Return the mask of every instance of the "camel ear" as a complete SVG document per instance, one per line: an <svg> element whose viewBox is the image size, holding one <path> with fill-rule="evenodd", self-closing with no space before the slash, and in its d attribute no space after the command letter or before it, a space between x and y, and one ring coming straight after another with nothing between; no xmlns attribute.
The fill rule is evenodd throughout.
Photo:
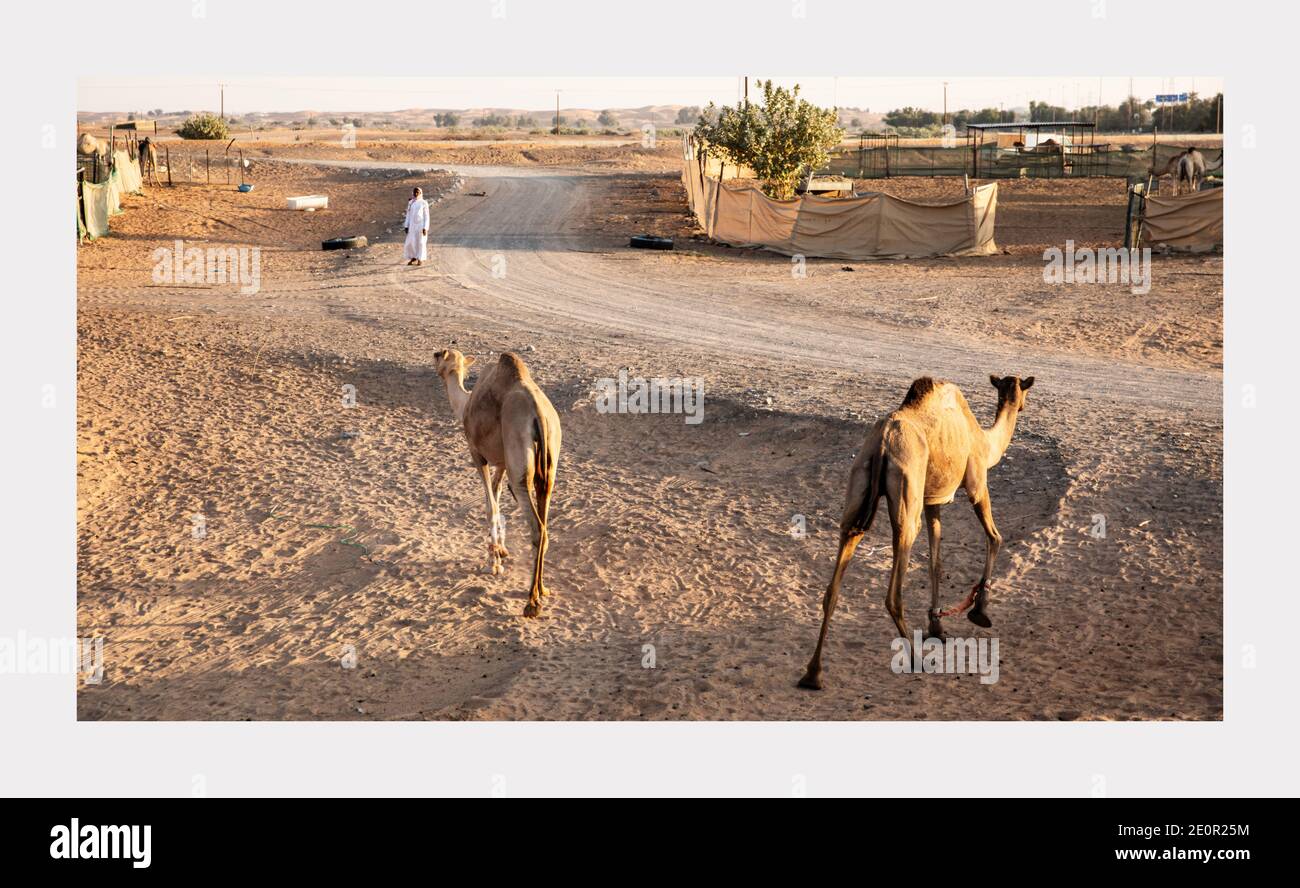
<svg viewBox="0 0 1300 888"><path fill-rule="evenodd" d="M989 378L992 385L996 388L1000 387L1002 380L995 375L990 374Z"/></svg>
<svg viewBox="0 0 1300 888"><path fill-rule="evenodd" d="M1034 382L1034 376L1024 378L1020 384L1021 391L1026 390L1032 386Z"/></svg>

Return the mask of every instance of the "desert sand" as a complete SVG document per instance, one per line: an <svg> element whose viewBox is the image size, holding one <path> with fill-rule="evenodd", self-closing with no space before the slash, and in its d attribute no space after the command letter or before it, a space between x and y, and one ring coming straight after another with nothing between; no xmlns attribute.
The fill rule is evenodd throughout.
<svg viewBox="0 0 1300 888"><path fill-rule="evenodd" d="M283 151L344 166L278 162L274 146L254 161L249 195L222 184L150 188L113 221L113 234L78 250L78 634L105 638L104 682L78 688L80 719L824 719L1218 719L1222 717L1222 257L1156 257L1151 293L1133 296L1125 285L1043 283L1043 245L1113 244L1123 232L1122 181L1004 183L994 257L869 263L814 260L797 280L786 257L704 243L693 230L675 174L679 145L647 151L634 145L528 156L517 145L469 150L445 159ZM949 632L1000 639L1000 681L987 686L971 675L896 675L890 668L893 628L882 603L889 556L888 521L878 520L849 570L827 649L825 691L795 688L815 641L848 469L870 421L898 405L912 378L930 374L959 384L983 423L994 417L989 373L1034 375L1037 381L1005 460L989 473L994 514L1005 540L995 571L991 630L952 617ZM522 618L530 566L524 520L508 495L503 504L512 559L503 578L487 572L487 522L481 489L433 368L433 352L451 345L487 364L508 349L523 356L559 411L565 438L553 504L544 616ZM635 376L701 376L706 388L704 421L598 413L593 388L625 367ZM261 248L261 289L249 296L228 285L156 284L152 252L175 241ZM945 603L963 597L983 567L984 539L962 499L944 509ZM428 264L402 265L400 216L412 183L435 198ZM914 551L904 599L918 625L928 601L924 543ZM871 185L921 197L961 187L960 181L892 180ZM643 231L677 236L674 252L631 251L626 237ZM281 209L288 194L329 193L330 209L309 215ZM322 238L365 233L367 250L320 252Z"/></svg>

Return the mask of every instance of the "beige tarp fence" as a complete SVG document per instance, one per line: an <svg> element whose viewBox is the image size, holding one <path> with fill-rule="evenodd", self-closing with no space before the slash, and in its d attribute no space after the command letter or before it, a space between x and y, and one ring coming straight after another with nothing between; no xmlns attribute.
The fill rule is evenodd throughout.
<svg viewBox="0 0 1300 888"><path fill-rule="evenodd" d="M84 211L86 234L93 239L107 234L109 229L109 216L111 215L109 203L109 183L97 184L87 182L82 184L82 199Z"/></svg>
<svg viewBox="0 0 1300 888"><path fill-rule="evenodd" d="M842 199L808 196L786 201L773 200L745 179L723 180L707 173L718 169L711 161L702 166L696 151L690 151L684 163L683 183L693 215L711 239L734 245L760 247L783 254L855 260L949 256L989 255L998 252L993 237L997 192L996 184L980 186L968 197L944 205L922 205L875 192Z"/></svg>
<svg viewBox="0 0 1300 888"><path fill-rule="evenodd" d="M141 193L143 183L139 165L136 160L132 160L127 152L123 150L114 151L114 170L119 173L122 193Z"/></svg>
<svg viewBox="0 0 1300 888"><path fill-rule="evenodd" d="M126 151L116 151L114 155L114 165L108 180L100 184L82 181L81 186L84 215L84 234L93 239L108 234L110 217L121 212L121 199L124 194L139 193L142 189L142 178L137 161L131 159Z"/></svg>
<svg viewBox="0 0 1300 888"><path fill-rule="evenodd" d="M1207 252L1223 245L1223 188L1219 187L1180 195L1162 197L1154 194L1146 199L1143 220L1143 242L1150 245L1163 246L1194 252Z"/></svg>

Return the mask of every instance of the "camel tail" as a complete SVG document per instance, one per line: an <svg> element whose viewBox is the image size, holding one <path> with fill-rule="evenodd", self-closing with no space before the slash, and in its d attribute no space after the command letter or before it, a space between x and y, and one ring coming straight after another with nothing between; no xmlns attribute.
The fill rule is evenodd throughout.
<svg viewBox="0 0 1300 888"><path fill-rule="evenodd" d="M866 495L861 504L853 523L853 530L862 533L868 532L876 514L879 500L884 491L884 480L888 459L885 447L885 437L881 433L876 452L870 458L867 465L868 487Z"/></svg>
<svg viewBox="0 0 1300 888"><path fill-rule="evenodd" d="M544 418L539 414L534 417L534 435L536 443L534 462L534 492L539 520L544 521L553 487L554 475L554 468L547 438L547 424Z"/></svg>

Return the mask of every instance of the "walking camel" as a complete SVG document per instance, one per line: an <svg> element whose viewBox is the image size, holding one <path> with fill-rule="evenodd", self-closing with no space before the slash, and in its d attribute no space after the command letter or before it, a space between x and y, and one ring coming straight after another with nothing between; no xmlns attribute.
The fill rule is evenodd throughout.
<svg viewBox="0 0 1300 888"><path fill-rule="evenodd" d="M969 609L968 619L984 628L992 625L987 613L992 567L1002 539L994 523L987 484L987 471L1000 461L1010 441L1034 378L989 376L998 396L996 419L989 429L981 428L958 387L926 377L914 380L900 408L876 424L869 432L851 470L847 496L841 520L837 561L823 601L823 618L817 645L800 687L822 689L822 653L845 570L864 534L870 529L881 496L885 496L892 529L893 562L885 602L900 636L910 638L903 607L902 586L912 547L924 516L929 540L931 599L926 637L944 638L941 618ZM962 604L945 611L939 610L940 560L940 508L953 501L957 489L964 488L987 537L987 553L982 577Z"/></svg>
<svg viewBox="0 0 1300 888"><path fill-rule="evenodd" d="M486 372L472 391L464 389L466 371L476 360L452 348L435 353L436 370L444 383L455 417L462 425L469 447L471 460L482 478L490 520L489 567L494 575L504 573L503 559L509 557L499 507L502 480L506 480L530 527L534 557L532 581L524 616L535 617L541 613L541 598L548 593L543 583L543 561L549 544L547 522L561 442L561 426L556 411L544 392L537 386L524 362L515 353L503 353L495 367Z"/></svg>

